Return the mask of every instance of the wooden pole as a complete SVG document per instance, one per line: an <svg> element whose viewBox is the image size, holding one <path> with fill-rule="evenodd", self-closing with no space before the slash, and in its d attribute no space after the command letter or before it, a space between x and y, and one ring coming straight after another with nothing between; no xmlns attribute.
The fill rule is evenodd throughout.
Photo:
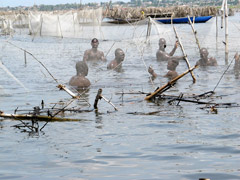
<svg viewBox="0 0 240 180"><path fill-rule="evenodd" d="M94 105L94 109L99 109L97 108L98 100L101 99L102 99L109 103L112 107L113 106L116 111L118 111L118 110L112 102L104 97L102 94L102 90L101 87L98 91L98 92L95 99Z"/></svg>
<svg viewBox="0 0 240 180"><path fill-rule="evenodd" d="M95 99L94 105L94 109L98 109L97 105L99 100L101 99L102 90L101 87L98 91L98 92Z"/></svg>
<svg viewBox="0 0 240 180"><path fill-rule="evenodd" d="M62 39L63 38L61 26L59 18L59 15L58 18L58 23L60 31L60 35Z"/></svg>
<svg viewBox="0 0 240 180"><path fill-rule="evenodd" d="M40 37L42 34L42 28L43 20L42 15L41 13L40 20Z"/></svg>
<svg viewBox="0 0 240 180"><path fill-rule="evenodd" d="M152 25L151 21L151 17L148 17L148 25L147 29L146 42L149 41L149 37L151 33L151 25Z"/></svg>
<svg viewBox="0 0 240 180"><path fill-rule="evenodd" d="M186 54L180 39L178 35L175 27L174 27L172 19L173 19L173 14L171 18L171 23L173 27L176 37L178 41L184 57L184 59L187 64L188 69L190 69L190 63L189 62ZM190 71L193 81L194 84L196 81L196 79L192 71Z"/></svg>
<svg viewBox="0 0 240 180"><path fill-rule="evenodd" d="M145 97L145 100L150 100L150 99L158 94L160 94L167 90L168 89L175 83L176 83L178 79L182 78L184 76L188 73L192 71L196 68L197 68L197 65L193 66L195 67L189 69L183 73L172 80L170 81L166 84L160 88L159 88L149 95Z"/></svg>
<svg viewBox="0 0 240 180"><path fill-rule="evenodd" d="M24 50L24 55L25 67L27 64L26 51L27 50Z"/></svg>
<svg viewBox="0 0 240 180"><path fill-rule="evenodd" d="M194 27L192 22L189 16L188 15L188 19L190 23L193 33L195 37L196 42L200 52L201 47L200 49L200 44L198 39L197 36L197 32Z"/></svg>
<svg viewBox="0 0 240 180"><path fill-rule="evenodd" d="M227 66L228 62L228 56L229 52L228 47L228 11L227 7L228 8L227 4L227 0L225 0L224 13L225 11L224 15L225 13L225 63Z"/></svg>

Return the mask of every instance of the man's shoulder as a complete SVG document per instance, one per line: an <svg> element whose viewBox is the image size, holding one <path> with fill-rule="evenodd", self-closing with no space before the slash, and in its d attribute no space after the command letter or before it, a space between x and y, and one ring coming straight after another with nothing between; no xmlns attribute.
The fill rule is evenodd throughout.
<svg viewBox="0 0 240 180"><path fill-rule="evenodd" d="M91 51L91 49L88 49L87 51L86 49L84 53L90 53Z"/></svg>

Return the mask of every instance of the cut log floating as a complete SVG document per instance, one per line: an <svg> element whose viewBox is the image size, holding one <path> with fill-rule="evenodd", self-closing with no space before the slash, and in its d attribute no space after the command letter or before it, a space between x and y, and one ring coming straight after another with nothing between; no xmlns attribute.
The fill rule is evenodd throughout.
<svg viewBox="0 0 240 180"><path fill-rule="evenodd" d="M30 120L37 119L39 121L52 121L50 122L57 121L84 121L81 119L77 119L67 118L55 117L44 115L40 115L24 114L8 114L0 111L0 117L5 118L9 118L17 120Z"/></svg>
<svg viewBox="0 0 240 180"><path fill-rule="evenodd" d="M186 54L180 39L177 33L175 26L173 24L173 17L174 13L171 17L171 23L173 27L174 31L175 34L178 41L184 57L184 59L187 64L188 69L190 69L190 63L189 62ZM193 79L193 83L197 82L196 81L196 79L192 71L190 71L191 75Z"/></svg>
<svg viewBox="0 0 240 180"><path fill-rule="evenodd" d="M172 80L170 81L166 84L160 88L156 89L154 92L149 95L145 97L145 100L149 100L157 95L158 95L164 92L170 88L171 88L173 84L177 82L177 80L178 80L184 76L188 73L191 72L196 68L197 68L197 65L195 65L195 66L186 71Z"/></svg>

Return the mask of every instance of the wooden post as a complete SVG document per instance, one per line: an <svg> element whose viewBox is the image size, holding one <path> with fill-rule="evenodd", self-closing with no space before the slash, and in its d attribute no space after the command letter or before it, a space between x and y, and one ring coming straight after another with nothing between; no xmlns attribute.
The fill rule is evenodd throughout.
<svg viewBox="0 0 240 180"><path fill-rule="evenodd" d="M218 15L216 13L216 39L218 36Z"/></svg>
<svg viewBox="0 0 240 180"><path fill-rule="evenodd" d="M151 17L148 17L148 25L147 29L146 42L149 40L149 37L151 33L151 25L152 25L151 21Z"/></svg>
<svg viewBox="0 0 240 180"><path fill-rule="evenodd" d="M57 16L58 18L58 23L60 31L60 35L62 39L63 38L61 26L59 18L59 16Z"/></svg>
<svg viewBox="0 0 240 180"><path fill-rule="evenodd" d="M97 104L98 104L98 100L101 99L102 90L101 87L98 91L98 92L95 99L94 105L94 109L98 109Z"/></svg>
<svg viewBox="0 0 240 180"><path fill-rule="evenodd" d="M96 98L95 97L94 109L99 109L97 108L98 100L101 99L102 99L109 103L112 107L113 106L116 111L118 111L118 110L113 104L110 100L106 99L103 95L102 97L102 91L101 87L98 91Z"/></svg>
<svg viewBox="0 0 240 180"><path fill-rule="evenodd" d="M75 36L75 28L74 15L73 11L72 10L73 22L74 34L74 38Z"/></svg>
<svg viewBox="0 0 240 180"><path fill-rule="evenodd" d="M175 28L173 24L173 21L172 21L174 13L171 18L171 23L173 27L175 34L181 48L184 58L184 59L187 64L189 71L190 69L190 65L186 54L180 39ZM193 81L194 84L196 81L196 77L195 79L194 75L192 71L190 71Z"/></svg>
<svg viewBox="0 0 240 180"><path fill-rule="evenodd" d="M227 66L228 62L228 56L229 52L228 47L228 11L227 7L228 8L227 4L227 0L225 0L224 12L226 13L224 13L225 17L225 63Z"/></svg>
<svg viewBox="0 0 240 180"><path fill-rule="evenodd" d="M216 12L216 48L218 51L218 14Z"/></svg>
<svg viewBox="0 0 240 180"><path fill-rule="evenodd" d="M27 64L26 51L24 49L24 55L25 67Z"/></svg>
<svg viewBox="0 0 240 180"><path fill-rule="evenodd" d="M41 13L40 20L40 37L42 34L42 28L43 20L42 15Z"/></svg>

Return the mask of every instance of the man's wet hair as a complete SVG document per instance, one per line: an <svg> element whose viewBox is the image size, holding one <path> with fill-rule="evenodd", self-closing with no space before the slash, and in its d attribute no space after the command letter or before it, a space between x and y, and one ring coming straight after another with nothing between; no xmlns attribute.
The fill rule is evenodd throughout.
<svg viewBox="0 0 240 180"><path fill-rule="evenodd" d="M97 38L93 38L91 42L94 43L95 42L99 42Z"/></svg>
<svg viewBox="0 0 240 180"><path fill-rule="evenodd" d="M120 48L117 48L115 51L115 55L116 57L119 51L124 51Z"/></svg>
<svg viewBox="0 0 240 180"><path fill-rule="evenodd" d="M87 64L83 61L78 61L76 64L76 66L77 74L81 74L85 76L89 75L88 74L88 68Z"/></svg>

